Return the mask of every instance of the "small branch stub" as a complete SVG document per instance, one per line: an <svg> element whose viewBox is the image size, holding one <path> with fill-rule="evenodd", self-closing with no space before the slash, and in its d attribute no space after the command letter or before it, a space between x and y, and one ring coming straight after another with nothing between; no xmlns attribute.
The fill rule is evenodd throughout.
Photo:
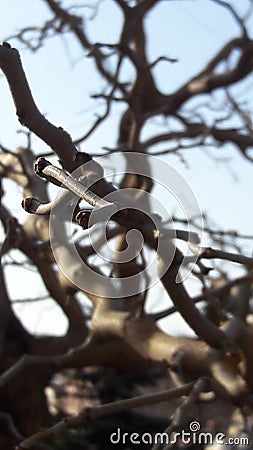
<svg viewBox="0 0 253 450"><path fill-rule="evenodd" d="M83 229L87 229L91 227L90 221L91 211L80 211L76 216L76 218L75 218L77 222Z"/></svg>
<svg viewBox="0 0 253 450"><path fill-rule="evenodd" d="M41 177L47 178L46 177L43 172L43 170L48 166L52 164L44 158L42 157L40 157L35 164L35 173Z"/></svg>
<svg viewBox="0 0 253 450"><path fill-rule="evenodd" d="M22 207L25 211L29 213L31 212L31 208L35 199L31 197L26 197L28 198L23 199L21 203Z"/></svg>

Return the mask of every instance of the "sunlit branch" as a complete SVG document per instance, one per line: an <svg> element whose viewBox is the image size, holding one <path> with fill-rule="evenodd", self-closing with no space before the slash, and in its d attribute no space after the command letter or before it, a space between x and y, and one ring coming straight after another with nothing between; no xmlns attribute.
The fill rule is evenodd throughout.
<svg viewBox="0 0 253 450"><path fill-rule="evenodd" d="M25 211L34 214L43 215L47 215L51 212L54 207L58 206L63 203L67 202L68 198L70 194L68 190L64 190L55 200L47 203L43 203L39 200L35 198L32 198L28 197L22 200L22 207L23 207Z"/></svg>
<svg viewBox="0 0 253 450"><path fill-rule="evenodd" d="M248 267L253 267L253 258L224 251L216 249L214 249L210 247L202 247L189 243L189 246L191 250L194 254L198 256L199 259L220 259L242 264Z"/></svg>
<svg viewBox="0 0 253 450"><path fill-rule="evenodd" d="M41 176L49 180L55 180L61 185L68 189L79 197L95 207L100 207L107 206L111 205L111 203L101 198L89 189L84 186L70 175L66 174L63 170L58 168L43 158L41 158L37 161L36 168L36 173Z"/></svg>

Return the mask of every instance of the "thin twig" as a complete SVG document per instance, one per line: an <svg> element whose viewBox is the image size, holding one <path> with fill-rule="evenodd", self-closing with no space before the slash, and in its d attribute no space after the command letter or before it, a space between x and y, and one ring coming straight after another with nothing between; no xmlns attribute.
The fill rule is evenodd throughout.
<svg viewBox="0 0 253 450"><path fill-rule="evenodd" d="M229 261L245 265L245 266L253 268L253 258L224 251L216 249L214 249L210 247L201 247L191 243L189 243L189 247L194 254L197 255L199 259L220 259Z"/></svg>
<svg viewBox="0 0 253 450"><path fill-rule="evenodd" d="M249 271L247 275L228 281L228 282L220 287L210 290L210 295L212 295L212 297L217 297L221 296L233 287L241 284L247 281L253 281L253 271ZM177 312L177 307L173 306L161 311L147 315L151 318L156 321L160 320L176 312ZM193 303L195 304L200 302L206 300L206 292L203 292L203 294L201 294L192 299Z"/></svg>
<svg viewBox="0 0 253 450"><path fill-rule="evenodd" d="M37 433L26 439L17 446L15 450L30 449L40 441L49 438L56 436L70 428L75 428L81 425L85 420L92 420L109 415L147 405L157 404L156 403L168 401L183 395L188 395L194 385L194 381L180 387L163 391L153 394L149 394L128 399L121 400L114 402L102 405L90 407L86 407L81 410L79 414L64 418L59 422L53 426Z"/></svg>
<svg viewBox="0 0 253 450"><path fill-rule="evenodd" d="M244 38L248 38L247 30L244 24L243 19L241 19L233 7L228 3L222 0L210 0L217 4L229 10L229 11L236 21L241 28L243 33Z"/></svg>

